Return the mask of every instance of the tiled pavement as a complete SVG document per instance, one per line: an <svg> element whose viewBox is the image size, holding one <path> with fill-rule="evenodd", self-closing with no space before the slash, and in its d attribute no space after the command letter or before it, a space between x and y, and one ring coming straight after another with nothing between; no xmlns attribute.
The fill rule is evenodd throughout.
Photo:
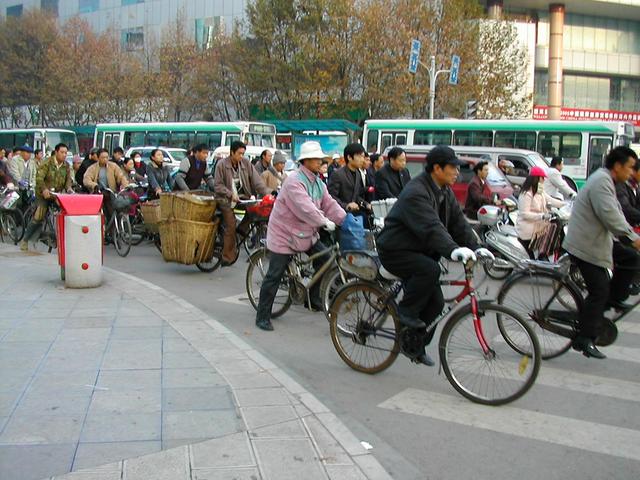
<svg viewBox="0 0 640 480"><path fill-rule="evenodd" d="M333 413L274 364L204 312L156 286L127 275L105 269L105 282L99 289L66 290L60 282L54 256L21 254L15 247L0 244L0 477L4 480L35 480L43 477L69 480L204 479L342 479L389 478L388 474Z"/></svg>

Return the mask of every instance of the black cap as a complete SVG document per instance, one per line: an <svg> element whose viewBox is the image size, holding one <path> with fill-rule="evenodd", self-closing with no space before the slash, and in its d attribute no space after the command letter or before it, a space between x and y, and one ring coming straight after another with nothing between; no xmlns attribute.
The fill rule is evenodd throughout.
<svg viewBox="0 0 640 480"><path fill-rule="evenodd" d="M438 145L428 152L426 159L427 166L433 167L435 165L439 165L442 167L447 164L451 165L460 166L465 165L465 162L458 159L453 149L448 146L442 145Z"/></svg>

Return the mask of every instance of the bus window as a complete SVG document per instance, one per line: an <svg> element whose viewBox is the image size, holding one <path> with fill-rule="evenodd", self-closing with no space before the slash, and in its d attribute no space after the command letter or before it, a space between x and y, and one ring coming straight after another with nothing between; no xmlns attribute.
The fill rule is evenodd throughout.
<svg viewBox="0 0 640 480"><path fill-rule="evenodd" d="M11 133L4 133L0 134L0 147L4 148L9 149L13 148L15 146L14 141L14 135Z"/></svg>
<svg viewBox="0 0 640 480"><path fill-rule="evenodd" d="M367 135L367 144L366 142L367 148L369 153L376 153L378 149L378 140L379 130L375 129L371 129L373 130L368 130Z"/></svg>
<svg viewBox="0 0 640 480"><path fill-rule="evenodd" d="M208 146L211 151L218 147L222 144L222 132L200 132L195 134L194 141L194 146L203 143ZM184 147L188 149L190 147Z"/></svg>
<svg viewBox="0 0 640 480"><path fill-rule="evenodd" d="M493 143L493 131L456 131L454 134L454 145L459 146L485 146L490 147Z"/></svg>
<svg viewBox="0 0 640 480"><path fill-rule="evenodd" d="M240 140L240 134L234 133L227 133L225 141L225 145L228 146L230 146L232 142Z"/></svg>
<svg viewBox="0 0 640 480"><path fill-rule="evenodd" d="M125 147L132 147L145 146L145 132L124 132L124 139L123 143Z"/></svg>
<svg viewBox="0 0 640 480"><path fill-rule="evenodd" d="M113 149L119 146L121 146L120 143L120 135L116 133L117 134L113 134L111 147L112 145L112 149L110 152L111 154Z"/></svg>
<svg viewBox="0 0 640 480"><path fill-rule="evenodd" d="M392 134L383 134L382 137L382 142L381 149L384 153L384 151L387 147L391 146L393 141L392 138Z"/></svg>
<svg viewBox="0 0 640 480"><path fill-rule="evenodd" d="M17 146L28 145L33 146L34 135L29 133L16 133L14 137L14 147Z"/></svg>
<svg viewBox="0 0 640 480"><path fill-rule="evenodd" d="M562 133L540 132L538 140L538 147L537 151L547 158L551 158L555 156L562 156L564 164L569 165L577 166L581 164L581 148L582 134L578 133Z"/></svg>
<svg viewBox="0 0 640 480"><path fill-rule="evenodd" d="M167 131L155 131L151 132L147 132L147 139L146 141L148 146L168 146L170 133Z"/></svg>
<svg viewBox="0 0 640 480"><path fill-rule="evenodd" d="M395 144L398 145L406 145L407 141L406 134L396 134Z"/></svg>
<svg viewBox="0 0 640 480"><path fill-rule="evenodd" d="M451 138L452 132L449 130L442 131L416 130L414 133L414 145L451 145Z"/></svg>
<svg viewBox="0 0 640 480"><path fill-rule="evenodd" d="M530 150L535 150L536 136L535 132L520 132L500 131L496 131L494 143L495 147L508 148L516 148Z"/></svg>
<svg viewBox="0 0 640 480"><path fill-rule="evenodd" d="M589 146L588 173L590 175L603 166L605 156L612 147L613 140L611 137L603 136L591 136Z"/></svg>
<svg viewBox="0 0 640 480"><path fill-rule="evenodd" d="M177 148L181 148L188 149L193 146L191 143L192 139L192 135L188 132L172 132L169 146Z"/></svg>

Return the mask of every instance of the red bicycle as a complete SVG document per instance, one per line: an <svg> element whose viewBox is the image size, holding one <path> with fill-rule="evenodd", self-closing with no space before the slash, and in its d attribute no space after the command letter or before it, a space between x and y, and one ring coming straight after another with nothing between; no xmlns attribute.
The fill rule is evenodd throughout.
<svg viewBox="0 0 640 480"><path fill-rule="evenodd" d="M461 291L439 317L424 329L419 330L401 326L396 300L402 289L402 282L381 267L375 254L364 252L350 252L352 268L342 266L359 280L344 285L336 294L330 308L330 331L333 344L342 360L355 370L372 375L390 367L400 352L414 360L441 321L446 320L439 341L439 356L446 378L460 394L477 403L495 405L508 403L524 395L534 383L540 367L541 357L538 341L530 326L514 311L501 305L479 300L473 284L473 271L476 262L470 261L464 265L465 275L463 280L443 280L439 284L454 287L461 287ZM471 301L460 308L456 308L467 296ZM518 348L513 347L515 338ZM481 262L491 261L485 258Z"/></svg>

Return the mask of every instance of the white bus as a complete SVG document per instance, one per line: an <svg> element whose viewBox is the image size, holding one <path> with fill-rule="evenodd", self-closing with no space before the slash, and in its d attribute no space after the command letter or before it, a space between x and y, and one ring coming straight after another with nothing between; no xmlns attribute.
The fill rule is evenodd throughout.
<svg viewBox="0 0 640 480"><path fill-rule="evenodd" d="M582 186L589 175L603 164L603 158L611 148L621 145L630 145L634 137L634 124L625 122L517 120L412 120L366 120L363 135L365 147L370 151L382 152L387 147L393 145L444 145L514 148L536 151L548 159L556 155L563 157L565 166L563 173L574 179L578 187Z"/></svg>
<svg viewBox="0 0 640 480"><path fill-rule="evenodd" d="M68 146L68 153L67 157L70 161L75 154L79 154L78 142L76 135L73 131L53 128L30 128L26 129L8 129L0 130L0 146L9 149L19 146L28 145L37 150L43 150L45 155L50 155L53 151L56 144L63 143Z"/></svg>

